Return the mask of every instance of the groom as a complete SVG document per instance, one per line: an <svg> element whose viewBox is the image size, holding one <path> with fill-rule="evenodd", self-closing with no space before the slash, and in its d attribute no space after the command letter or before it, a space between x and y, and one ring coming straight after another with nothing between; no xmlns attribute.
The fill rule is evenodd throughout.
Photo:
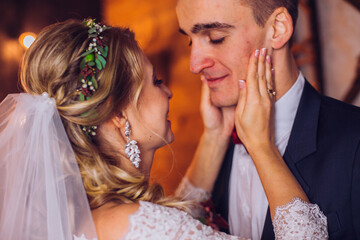
<svg viewBox="0 0 360 240"><path fill-rule="evenodd" d="M285 161L312 203L317 203L327 217L330 239L360 239L360 112L358 108L318 94L305 79L298 69L290 49L290 43L298 13L297 0L177 0L177 14L181 32L189 37L191 47L190 68L193 73L202 75L208 85L212 104L219 108L227 107L236 105L239 93L238 86L238 79L246 79L246 75L249 57L255 49L267 48L272 57L275 70L276 99L275 108L275 142ZM219 213L228 220L231 234L254 239L275 239L266 197L254 165L242 144L230 144L213 191L212 197Z"/></svg>

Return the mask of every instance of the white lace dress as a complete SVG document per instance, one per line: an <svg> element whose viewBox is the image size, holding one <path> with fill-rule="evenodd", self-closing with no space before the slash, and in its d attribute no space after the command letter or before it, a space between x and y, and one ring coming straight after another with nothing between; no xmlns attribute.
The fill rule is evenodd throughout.
<svg viewBox="0 0 360 240"><path fill-rule="evenodd" d="M180 240L215 239L244 239L235 236L231 236L214 230L211 227L204 225L187 213L174 208L166 207L148 202L141 202L138 211L129 217L129 223L130 227L128 232L123 239L126 240L159 240ZM293 201L284 206L278 207L276 210L273 223L276 239L328 239L327 224L327 219L316 204L312 204L306 203L298 199L294 199ZM188 199L200 199L209 196L204 190L195 188L185 179L180 186L176 194L184 196Z"/></svg>

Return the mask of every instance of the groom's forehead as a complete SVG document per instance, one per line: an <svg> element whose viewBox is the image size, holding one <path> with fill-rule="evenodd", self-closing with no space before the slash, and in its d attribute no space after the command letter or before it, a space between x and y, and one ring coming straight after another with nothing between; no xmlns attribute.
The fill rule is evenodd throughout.
<svg viewBox="0 0 360 240"><path fill-rule="evenodd" d="M196 34L200 33L204 31L211 30L222 30L234 28L234 26L226 23L214 22L210 22L208 23L197 23L193 25L190 31L192 32L190 33ZM185 35L187 35L187 34L180 26L179 31L179 32Z"/></svg>
<svg viewBox="0 0 360 240"><path fill-rule="evenodd" d="M240 22L246 21L251 18L253 20L251 8L242 4L240 4L240 0L179 0L177 4L176 10L178 18L180 27L180 32L182 33L186 32L186 34L195 33L201 32L198 30L211 29L222 29L232 27Z"/></svg>

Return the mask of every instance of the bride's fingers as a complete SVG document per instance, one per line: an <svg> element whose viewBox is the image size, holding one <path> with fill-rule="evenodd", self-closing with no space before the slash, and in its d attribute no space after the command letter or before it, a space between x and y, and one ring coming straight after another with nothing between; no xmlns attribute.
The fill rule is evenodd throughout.
<svg viewBox="0 0 360 240"><path fill-rule="evenodd" d="M265 47L260 50L260 54L258 62L258 74L259 90L260 94L262 97L266 95L267 91L266 85L265 66L265 60L267 51Z"/></svg>
<svg viewBox="0 0 360 240"><path fill-rule="evenodd" d="M259 97L259 93L258 72L258 59L260 54L260 50L255 50L251 55L249 61L248 69L247 74L247 79L246 81L242 80L239 80L238 85L239 83L239 96L238 103L236 109L236 115L237 121L241 118L245 108L247 101L254 101L254 99Z"/></svg>
<svg viewBox="0 0 360 240"><path fill-rule="evenodd" d="M249 62L247 76L246 82L246 86L247 96L250 98L255 98L259 97L259 92L258 73L258 60L260 53L260 51L259 50L255 50L255 51L251 56Z"/></svg>
<svg viewBox="0 0 360 240"><path fill-rule="evenodd" d="M258 61L258 77L259 87L259 91L262 97L268 97L267 83L266 74L266 66L265 62L267 53L267 49L266 48L262 48L261 51Z"/></svg>
<svg viewBox="0 0 360 240"><path fill-rule="evenodd" d="M266 77L267 91L270 96L271 99L274 100L275 100L275 96L276 94L275 90L274 77L272 66L271 56L270 58L269 54L266 58Z"/></svg>
<svg viewBox="0 0 360 240"><path fill-rule="evenodd" d="M239 96L238 103L236 109L236 113L237 117L241 117L239 116L243 113L246 102L246 93L247 95L246 88L247 88L246 83L244 80L239 80Z"/></svg>
<svg viewBox="0 0 360 240"><path fill-rule="evenodd" d="M203 106L207 104L210 100L210 92L209 88L205 82L204 84L204 80L202 84L201 98L200 105Z"/></svg>

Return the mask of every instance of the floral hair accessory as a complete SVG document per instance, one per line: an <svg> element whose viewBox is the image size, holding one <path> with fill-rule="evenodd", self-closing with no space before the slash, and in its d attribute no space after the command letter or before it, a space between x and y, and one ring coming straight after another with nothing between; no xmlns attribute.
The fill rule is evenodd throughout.
<svg viewBox="0 0 360 240"><path fill-rule="evenodd" d="M98 82L96 76L104 67L105 69L107 54L108 56L108 46L104 45L102 41L103 37L102 38L101 33L105 30L110 29L110 27L96 23L94 19L88 18L82 22L89 28L88 33L88 38L92 38L87 49L84 53L79 56L83 58L80 64L81 74L79 80L82 86L77 90L79 97L80 101L85 101L91 98L91 97L95 92L98 88ZM81 126L83 131L90 136L95 136L96 132L97 126ZM87 113L83 114L87 116Z"/></svg>

